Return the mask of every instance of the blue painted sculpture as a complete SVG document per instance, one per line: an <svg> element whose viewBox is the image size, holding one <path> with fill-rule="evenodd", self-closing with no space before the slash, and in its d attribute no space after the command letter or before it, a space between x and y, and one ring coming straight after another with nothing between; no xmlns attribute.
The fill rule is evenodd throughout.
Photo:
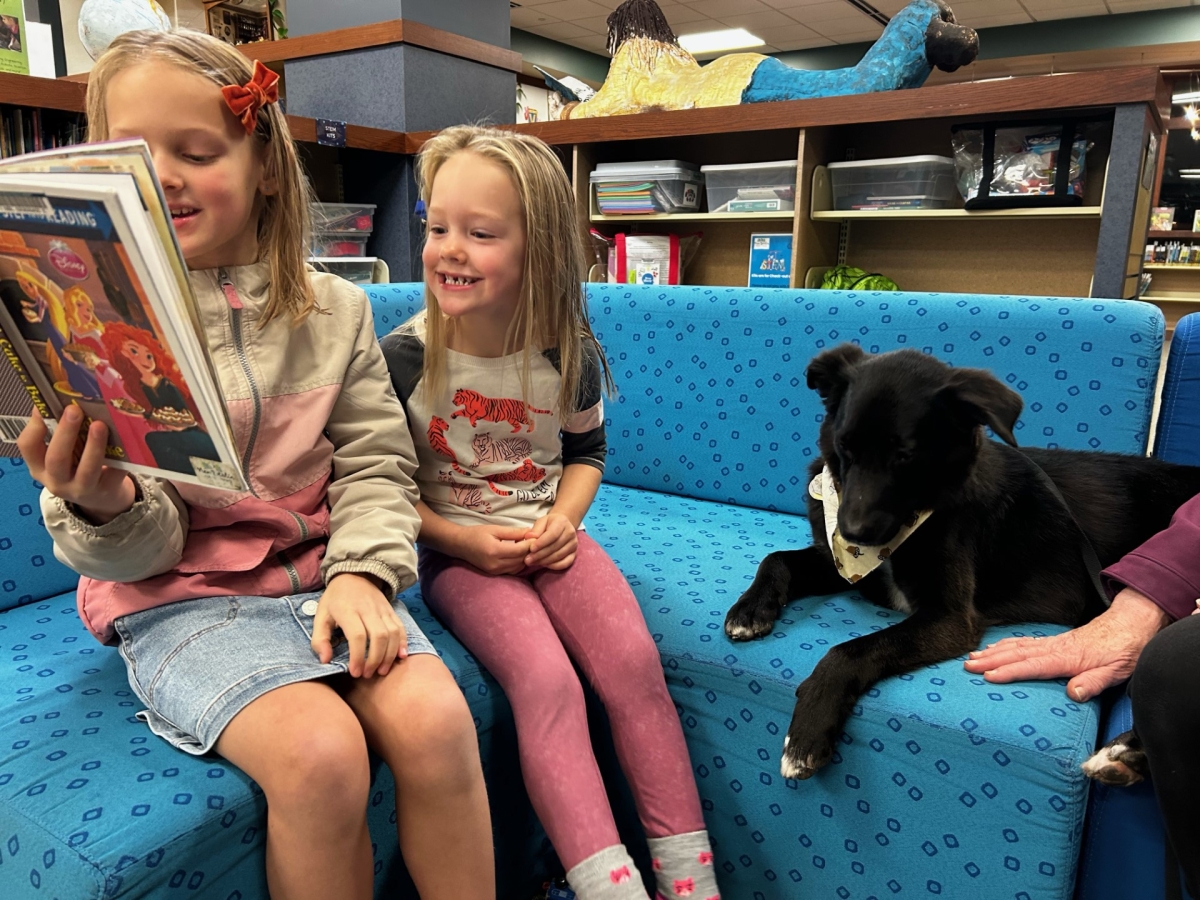
<svg viewBox="0 0 1200 900"><path fill-rule="evenodd" d="M727 54L702 67L681 46L654 0L626 0L607 20L612 61L607 79L593 98L564 108L564 119L626 114L647 111L710 107L781 100L804 99L920 87L935 67L950 72L974 60L978 52L978 36L974 30L956 23L950 7L942 0L914 0L892 19L880 37L856 66L837 70L817 71L794 69L774 58L752 53Z"/></svg>

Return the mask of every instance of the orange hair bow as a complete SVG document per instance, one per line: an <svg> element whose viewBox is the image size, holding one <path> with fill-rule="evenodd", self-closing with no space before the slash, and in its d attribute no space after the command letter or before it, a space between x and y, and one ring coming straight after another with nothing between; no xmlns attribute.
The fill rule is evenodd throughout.
<svg viewBox="0 0 1200 900"><path fill-rule="evenodd" d="M220 88L228 106L235 116L239 118L245 129L247 134L253 134L257 123L258 112L265 105L276 102L279 96L277 83L280 76L262 64L260 60L255 60L252 79L244 85L231 85Z"/></svg>

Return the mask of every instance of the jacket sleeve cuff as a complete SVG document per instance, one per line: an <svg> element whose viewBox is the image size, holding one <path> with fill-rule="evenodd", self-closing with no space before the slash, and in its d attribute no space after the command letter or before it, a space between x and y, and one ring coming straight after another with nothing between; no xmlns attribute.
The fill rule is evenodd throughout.
<svg viewBox="0 0 1200 900"><path fill-rule="evenodd" d="M1108 588L1130 587L1148 597L1174 620L1185 618L1195 611L1200 589L1178 573L1158 562L1135 552L1126 555L1116 564L1103 571Z"/></svg>
<svg viewBox="0 0 1200 900"><path fill-rule="evenodd" d="M410 575L402 576L385 563L372 559L348 559L328 566L323 573L326 586L337 575L346 573L371 575L385 583L391 590L389 601L413 584L416 579Z"/></svg>
<svg viewBox="0 0 1200 900"><path fill-rule="evenodd" d="M145 480L143 476L135 475L133 479L136 487L135 501L131 507L105 523L97 525L82 516L75 505L47 491L43 495L43 515L50 511L44 507L49 504L57 514L56 518L64 520L69 527L88 537L101 539L130 532L150 512L153 493L153 485Z"/></svg>

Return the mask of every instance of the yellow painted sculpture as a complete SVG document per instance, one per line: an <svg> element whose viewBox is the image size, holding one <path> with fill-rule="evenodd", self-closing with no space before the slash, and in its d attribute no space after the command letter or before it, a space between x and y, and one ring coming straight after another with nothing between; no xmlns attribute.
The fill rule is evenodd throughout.
<svg viewBox="0 0 1200 900"><path fill-rule="evenodd" d="M609 49L613 56L607 79L593 98L564 107L563 118L607 116L650 111L713 107L777 100L800 99L919 87L935 66L949 72L972 61L978 53L978 37L973 30L957 24L944 0L914 0L891 20L883 34L856 66L832 71L796 70L773 58L753 53L735 53L718 58L703 67L682 47L654 0L627 0L609 16Z"/></svg>

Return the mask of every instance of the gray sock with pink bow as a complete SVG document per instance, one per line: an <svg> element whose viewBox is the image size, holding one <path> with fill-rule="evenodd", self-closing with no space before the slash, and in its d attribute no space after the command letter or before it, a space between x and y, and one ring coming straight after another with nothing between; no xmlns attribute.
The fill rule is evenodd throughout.
<svg viewBox="0 0 1200 900"><path fill-rule="evenodd" d="M675 900L682 897L689 897L695 900L721 900L716 881L713 856L707 831L693 832L648 840L660 900Z"/></svg>
<svg viewBox="0 0 1200 900"><path fill-rule="evenodd" d="M640 875L632 859L623 844L617 844L599 851L572 867L566 874L567 880L579 900L648 900Z"/></svg>

